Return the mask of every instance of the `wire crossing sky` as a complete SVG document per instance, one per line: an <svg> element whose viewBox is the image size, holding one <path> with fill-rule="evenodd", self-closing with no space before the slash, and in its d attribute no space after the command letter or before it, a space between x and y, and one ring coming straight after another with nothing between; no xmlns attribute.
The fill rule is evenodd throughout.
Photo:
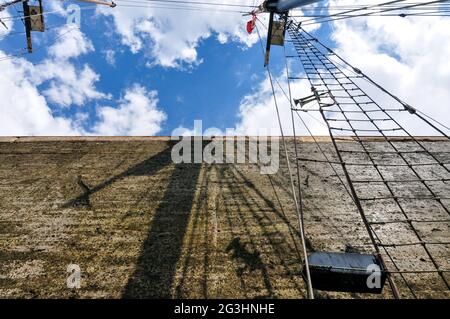
<svg viewBox="0 0 450 319"><path fill-rule="evenodd" d="M247 34L246 27L249 13L259 5L259 1L212 0L202 1L117 0L114 8L73 1L43 0L46 32L33 32L33 54L27 54L21 3L4 8L0 13L0 62L0 93L3 97L0 107L0 135L170 135L177 129L189 134L193 133L195 120L202 120L203 129L215 128L224 135L228 127L236 134L250 134L262 129L279 135L274 107L257 34ZM324 1L292 11L290 15L321 40L422 112L450 127L450 122L442 117L450 99L450 66L447 57L450 51L449 1L365 1L338 0ZM274 47L271 53L271 67L277 86L276 94L280 96L280 115L283 122L289 119L289 102L283 96L287 88L282 48ZM294 61L290 61L290 72L299 79L292 83L294 98L310 95L309 86L302 78L303 69ZM325 124L314 114L307 114L304 119L307 126L299 124L298 131L302 133L326 134ZM265 38L267 14L258 14L260 32ZM429 133L411 123L413 132L420 135ZM39 3L30 0L30 6Z"/></svg>

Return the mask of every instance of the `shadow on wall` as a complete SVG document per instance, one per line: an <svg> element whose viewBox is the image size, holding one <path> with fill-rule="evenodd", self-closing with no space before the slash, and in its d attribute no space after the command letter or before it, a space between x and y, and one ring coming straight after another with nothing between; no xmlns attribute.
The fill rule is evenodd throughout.
<svg viewBox="0 0 450 319"><path fill-rule="evenodd" d="M245 245L242 244L239 237L235 237L229 244L226 249L226 252L232 252L231 259L237 259L242 260L245 266L237 271L238 275L242 275L243 271L246 269L253 271L259 269L263 269L264 266L258 251L251 252L247 249Z"/></svg>
<svg viewBox="0 0 450 319"><path fill-rule="evenodd" d="M183 240L187 227L195 194L196 186L200 171L201 164L176 164L173 171L163 197L153 216L147 237L142 246L140 255L137 261L135 271L129 279L122 293L122 298L169 298L177 264L181 254ZM167 148L153 156L131 167L125 171L110 178L91 188L83 182L82 178L78 177L77 182L84 193L64 203L63 208L83 206L90 206L90 196L95 193L122 179L132 176L150 176L156 174L165 167L172 165L171 152L173 143L169 142Z"/></svg>
<svg viewBox="0 0 450 319"><path fill-rule="evenodd" d="M246 176L237 166L218 168L218 172L221 188L232 190L234 195L229 198L224 212L232 237L225 250L234 262L235 270L240 283L240 289L246 298L276 298L280 291L288 287L303 297L304 287L297 279L301 278L299 254L297 244L298 237L289 220L285 215L281 204L278 210L278 205L261 192ZM259 282L257 287L253 285L249 285L247 281L250 278L258 278ZM285 224L289 230L288 236L282 228L281 224ZM282 273L273 269L283 269ZM260 251L264 251L264 258ZM279 280L283 276L283 283Z"/></svg>
<svg viewBox="0 0 450 319"><path fill-rule="evenodd" d="M176 164L161 202L156 210L149 229L148 235L144 243L134 271L123 291L122 298L170 298L177 264L181 255L183 242L189 221L194 199L196 187L200 172L201 164ZM170 148L168 155L170 161Z"/></svg>
<svg viewBox="0 0 450 319"><path fill-rule="evenodd" d="M83 191L81 195L66 202L62 207L65 208L81 206L90 206L90 196L95 193L98 192L112 184L118 181L131 176L148 176L156 174L159 171L172 163L171 156L171 151L173 143L168 143L168 147L162 151L151 157L131 167L125 171L108 179L97 185L91 188L83 182L82 177L78 175L77 182Z"/></svg>
<svg viewBox="0 0 450 319"><path fill-rule="evenodd" d="M156 209L150 224L147 236L143 243L133 272L122 291L122 298L172 298L176 272L182 253L183 244L191 218L198 219L205 218L205 229L208 229L208 205L192 212L197 188L200 182L206 199L208 192L208 178L201 182L199 181L201 164L173 164L171 157L171 143L165 150L139 163L91 188L78 182L83 190L83 194L65 203L65 207L89 204L89 196L122 179L132 176L149 176L157 174L164 168L170 165L172 169L169 181L160 204ZM219 189L233 190L233 195L226 199L228 204L223 212L231 230L231 239L225 249L233 263L243 291L254 296L255 288L246 284L246 276L254 277L257 272L262 282L258 297L276 297L277 281L270 270L275 264L280 266L288 278L289 286L301 293L302 289L297 280L298 276L299 262L296 244L297 231L285 214L283 207L267 197L242 173L238 167L225 165L226 166L215 166L219 179ZM188 257L183 264L183 274L175 295L182 296L191 283L188 270L199 265L191 265ZM210 268L210 256L212 252L207 249L204 253L202 295L206 298L208 294L208 272ZM270 262L263 260L257 248L261 244L259 235L263 237L269 251L274 255ZM284 237L275 220L287 224L292 240L279 240ZM193 241L187 244L189 253L194 250ZM210 241L209 232L205 232L205 242Z"/></svg>

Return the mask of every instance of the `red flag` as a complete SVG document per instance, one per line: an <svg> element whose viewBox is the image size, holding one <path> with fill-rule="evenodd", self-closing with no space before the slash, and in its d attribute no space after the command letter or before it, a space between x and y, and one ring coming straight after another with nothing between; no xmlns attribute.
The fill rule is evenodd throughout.
<svg viewBox="0 0 450 319"><path fill-rule="evenodd" d="M253 15L253 16L252 20L248 21L247 24L247 31L250 35L251 34L255 27L256 21L256 15Z"/></svg>

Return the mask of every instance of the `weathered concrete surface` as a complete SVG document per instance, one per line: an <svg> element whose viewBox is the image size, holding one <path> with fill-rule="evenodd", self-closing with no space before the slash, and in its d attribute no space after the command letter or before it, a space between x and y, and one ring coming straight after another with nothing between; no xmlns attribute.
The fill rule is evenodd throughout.
<svg viewBox="0 0 450 319"><path fill-rule="evenodd" d="M170 142L164 138L4 138L0 142L0 297L87 298L99 297L174 298L305 298L305 286L300 274L298 223L290 191L286 162L282 160L280 172L274 175L262 175L256 164L173 164L170 155ZM304 198L306 230L309 250L344 251L349 245L361 251L371 251L367 234L353 203L330 166L322 163L303 162L300 172ZM438 274L405 274L418 297L450 297L449 293ZM389 248L399 267L427 270L433 268L421 245ZM381 241L399 243L418 241L406 224L374 225ZM404 203L412 219L449 219L440 205L424 201ZM450 242L449 222L415 224L425 239L432 241ZM392 220L402 218L392 201L365 207L368 216L374 220ZM67 269L68 264L78 264L82 271L81 289L71 290L66 287ZM450 269L450 245L433 245L430 249L442 269ZM301 157L323 159L316 145L309 138L300 140ZM387 285L382 296L318 292L317 297L392 298ZM429 139L422 142L435 151L450 151L450 142ZM450 184L441 182L429 185L441 197L450 197ZM332 160L336 160L331 143L320 137L319 144ZM381 196L387 191L381 188L358 189L361 195ZM413 184L398 190L400 195L427 192ZM450 178L447 171L434 169L422 172L425 176ZM396 281L404 297L413 297L396 274ZM355 173L362 179L375 176L369 167ZM413 148L411 141L395 141L402 148ZM288 141L290 156L294 157L293 140ZM342 142L343 147L354 147L354 143ZM441 158L450 162L450 155L442 154ZM392 174L405 176L398 168ZM343 179L340 167L336 166L337 174ZM446 208L450 207L449 201L442 201ZM416 160L428 160L413 154ZM373 147L378 147L374 138Z"/></svg>

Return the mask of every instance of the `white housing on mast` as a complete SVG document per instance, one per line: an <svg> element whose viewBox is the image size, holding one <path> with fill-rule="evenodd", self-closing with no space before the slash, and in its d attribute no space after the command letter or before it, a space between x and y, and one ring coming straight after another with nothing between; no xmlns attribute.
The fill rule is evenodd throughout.
<svg viewBox="0 0 450 319"><path fill-rule="evenodd" d="M321 1L319 0L266 0L264 4L266 10L270 12L281 13L283 13L295 8L300 7L311 4L317 2Z"/></svg>

